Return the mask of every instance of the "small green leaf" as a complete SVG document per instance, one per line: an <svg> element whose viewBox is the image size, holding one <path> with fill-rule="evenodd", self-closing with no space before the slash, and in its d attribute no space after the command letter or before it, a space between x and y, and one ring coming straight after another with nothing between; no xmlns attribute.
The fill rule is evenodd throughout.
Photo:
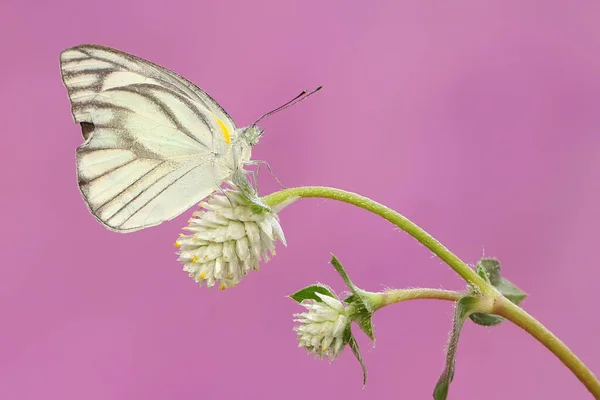
<svg viewBox="0 0 600 400"><path fill-rule="evenodd" d="M517 305L526 297L526 293L524 292L511 282L501 276L501 269L499 260L492 258L482 258L478 263L476 267L476 272L489 283L490 283L500 291L504 296ZM468 317L476 324L484 326L492 326L497 325L504 321L504 318L493 315L477 313L473 313Z"/></svg>
<svg viewBox="0 0 600 400"><path fill-rule="evenodd" d="M518 305L526 298L527 294L511 282L504 278L500 278L500 280L496 286L499 291L512 302L517 305Z"/></svg>
<svg viewBox="0 0 600 400"><path fill-rule="evenodd" d="M338 298L334 294L332 290L328 286L321 284L316 284L314 285L308 286L289 296L291 298L295 300L300 304L303 300L310 299L315 300L319 302L323 302L315 293L317 292L334 298Z"/></svg>
<svg viewBox="0 0 600 400"><path fill-rule="evenodd" d="M484 271L487 276L486 280L493 285L496 286L500 278L500 263L498 259L494 258L481 258L476 266L476 270Z"/></svg>
<svg viewBox="0 0 600 400"><path fill-rule="evenodd" d="M465 296L456 303L455 314L452 329L450 333L447 350L445 367L434 389L433 396L435 400L445 400L447 397L449 386L454 377L456 353L460 334L463 325L467 318L472 312L478 302L477 298L470 296Z"/></svg>
<svg viewBox="0 0 600 400"><path fill-rule="evenodd" d="M495 315L479 313L472 313L469 317L473 322L479 325L488 327L497 325L504 321L504 318Z"/></svg>
<svg viewBox="0 0 600 400"><path fill-rule="evenodd" d="M349 345L353 353L359 362L361 366L363 373L363 386L367 385L366 384L367 378L367 370L361 355L358 344L352 334L350 324L344 333L344 342Z"/></svg>
<svg viewBox="0 0 600 400"><path fill-rule="evenodd" d="M476 267L476 273L486 281L486 282L491 284L490 277L488 273L484 267L481 263L478 263Z"/></svg>

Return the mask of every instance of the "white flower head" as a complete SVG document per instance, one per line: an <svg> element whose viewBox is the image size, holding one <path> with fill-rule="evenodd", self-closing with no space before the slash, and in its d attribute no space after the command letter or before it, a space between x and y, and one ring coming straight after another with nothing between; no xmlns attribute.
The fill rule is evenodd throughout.
<svg viewBox="0 0 600 400"><path fill-rule="evenodd" d="M227 189L221 194L214 194L199 204L201 210L194 213L185 229L190 235L181 234L175 245L178 249L178 261L184 264L184 270L198 283L212 288L219 280L219 290L235 286L250 270L258 270L260 260L268 261L275 253L275 243L278 239L286 246L285 238L276 213L265 209L258 209L231 183L232 189Z"/></svg>
<svg viewBox="0 0 600 400"><path fill-rule="evenodd" d="M301 305L305 307L308 311L294 315L294 321L301 323L294 327L299 341L299 347L305 348L309 354L313 354L320 359L327 357L332 361L341 354L345 345L344 335L347 327L351 322L349 316L351 312L350 307L346 306L338 299L315 291L315 295L319 297L322 301L320 302L313 299L302 300Z"/></svg>

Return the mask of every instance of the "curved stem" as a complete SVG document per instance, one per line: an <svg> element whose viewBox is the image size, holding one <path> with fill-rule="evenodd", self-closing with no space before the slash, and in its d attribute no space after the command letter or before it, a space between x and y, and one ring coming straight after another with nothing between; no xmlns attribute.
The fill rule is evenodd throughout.
<svg viewBox="0 0 600 400"><path fill-rule="evenodd" d="M495 303L493 313L501 316L511 321L529 333L560 359L596 398L600 399L600 382L578 357L561 341L538 321L522 309L509 301L494 287L482 278L472 269L438 241L406 217L387 207L360 195L338 189L323 187L299 187L276 192L261 199L269 208L288 203L298 198L326 198L340 201L355 205L380 216L392 223L413 237L429 249L453 269L475 290ZM407 293L397 291L395 300L400 301L408 299L401 297ZM442 293L424 292L422 296L436 296ZM448 298L445 300L454 300L453 295L447 294L453 299ZM436 297L421 297L425 298L438 298ZM388 301L394 300L393 296Z"/></svg>
<svg viewBox="0 0 600 400"><path fill-rule="evenodd" d="M460 292L440 289L426 288L408 288L406 289L393 289L377 293L363 293L363 297L365 295L369 297L371 303L374 307L374 311L389 305L409 300L430 299L453 301L456 302L466 295Z"/></svg>
<svg viewBox="0 0 600 400"><path fill-rule="evenodd" d="M524 310L516 305L512 303L505 298L498 298L494 307L494 314L501 316L512 322L527 332L541 343L556 356L560 359L562 363L570 369L573 373L597 399L600 399L600 381L594 375L578 357L557 337L542 324Z"/></svg>
<svg viewBox="0 0 600 400"><path fill-rule="evenodd" d="M334 188L309 186L287 189L276 192L261 199L270 208L294 198L328 198L352 204L378 215L392 223L413 237L428 248L455 271L476 290L483 294L499 296L499 292L478 275L467 265L448 249L417 225L399 213L381 204L360 195Z"/></svg>

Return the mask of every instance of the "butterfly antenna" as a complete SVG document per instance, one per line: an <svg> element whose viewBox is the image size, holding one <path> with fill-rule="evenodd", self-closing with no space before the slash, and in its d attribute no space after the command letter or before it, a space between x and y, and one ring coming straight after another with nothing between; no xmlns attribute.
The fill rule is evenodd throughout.
<svg viewBox="0 0 600 400"><path fill-rule="evenodd" d="M256 125L263 119L278 112L279 112L296 104L322 89L322 86L317 87L317 88L310 92L303 90L301 93L291 100L258 118L252 125Z"/></svg>

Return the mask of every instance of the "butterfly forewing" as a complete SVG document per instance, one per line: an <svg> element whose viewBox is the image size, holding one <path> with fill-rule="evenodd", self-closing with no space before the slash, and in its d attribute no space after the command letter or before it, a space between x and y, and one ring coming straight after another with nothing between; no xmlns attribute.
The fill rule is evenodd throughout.
<svg viewBox="0 0 600 400"><path fill-rule="evenodd" d="M82 45L64 51L61 55L61 71L71 102L73 117L82 127L82 132L86 142L77 149L77 168L80 189L89 209L98 220L111 229L123 232L135 231L174 218L213 191L221 181L229 177L233 172L223 156L229 152L229 134L236 132L236 126L227 114L208 94L175 73L150 62L114 49L93 45Z"/></svg>

